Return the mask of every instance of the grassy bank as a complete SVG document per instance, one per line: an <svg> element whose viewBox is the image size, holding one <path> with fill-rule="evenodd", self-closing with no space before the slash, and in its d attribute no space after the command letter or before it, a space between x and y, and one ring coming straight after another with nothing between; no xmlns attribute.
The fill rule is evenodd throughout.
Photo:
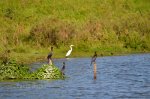
<svg viewBox="0 0 150 99"><path fill-rule="evenodd" d="M54 0L0 0L0 40L1 38L0 47L0 53L2 57L6 50L10 50L9 57L14 59L20 62L31 62L46 59L47 53L49 52L50 46L54 46L54 58L64 57L71 43L75 45L73 50L72 57L91 56L95 50L98 52L99 56L108 55L113 55L130 53L141 52L150 52L150 0L81 0L62 0L58 1Z"/></svg>

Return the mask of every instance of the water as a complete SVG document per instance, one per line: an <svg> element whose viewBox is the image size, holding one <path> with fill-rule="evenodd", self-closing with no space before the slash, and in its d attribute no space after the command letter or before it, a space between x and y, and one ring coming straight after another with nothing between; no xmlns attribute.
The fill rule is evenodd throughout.
<svg viewBox="0 0 150 99"><path fill-rule="evenodd" d="M95 81L93 78L93 68L90 64L90 58L73 58L69 59L66 63L66 74L68 78L64 80L44 80L12 81L8 81L0 82L0 99L150 99L150 54L136 54L138 55L119 56L105 57L101 57L97 58L96 62L97 64L97 78ZM63 59L58 59L53 62L61 69L62 65ZM38 68L43 64L45 63L38 63L32 64L32 69L33 71Z"/></svg>

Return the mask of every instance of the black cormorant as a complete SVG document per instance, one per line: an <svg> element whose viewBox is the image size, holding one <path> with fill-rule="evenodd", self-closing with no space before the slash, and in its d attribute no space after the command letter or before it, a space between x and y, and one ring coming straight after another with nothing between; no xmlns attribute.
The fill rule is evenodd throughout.
<svg viewBox="0 0 150 99"><path fill-rule="evenodd" d="M53 47L51 47L51 50L47 57L48 61L49 64L52 65L52 59L53 51Z"/></svg>
<svg viewBox="0 0 150 99"><path fill-rule="evenodd" d="M92 63L96 61L97 55L96 51L92 57L91 62L91 66L92 64Z"/></svg>

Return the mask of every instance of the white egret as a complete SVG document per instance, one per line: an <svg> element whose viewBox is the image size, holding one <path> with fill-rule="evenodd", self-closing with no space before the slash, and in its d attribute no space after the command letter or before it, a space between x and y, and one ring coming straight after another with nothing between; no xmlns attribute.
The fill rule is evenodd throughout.
<svg viewBox="0 0 150 99"><path fill-rule="evenodd" d="M67 57L71 54L72 50L72 46L73 46L75 45L70 45L70 50L66 53L66 57Z"/></svg>

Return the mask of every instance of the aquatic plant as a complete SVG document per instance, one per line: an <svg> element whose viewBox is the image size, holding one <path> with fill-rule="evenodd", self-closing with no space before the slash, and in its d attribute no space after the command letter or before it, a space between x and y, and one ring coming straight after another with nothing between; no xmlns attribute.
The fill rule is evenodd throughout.
<svg viewBox="0 0 150 99"><path fill-rule="evenodd" d="M35 78L40 79L57 79L64 78L64 77L59 69L60 68L58 68L54 65L45 64L35 72L33 74Z"/></svg>
<svg viewBox="0 0 150 99"><path fill-rule="evenodd" d="M13 61L9 61L9 62L5 64L1 63L0 66L0 73L1 77L0 75L0 80L1 80L4 79L2 80L7 79L24 79L29 77L30 76L29 67L23 64L17 64L15 60L11 60Z"/></svg>
<svg viewBox="0 0 150 99"><path fill-rule="evenodd" d="M1 63L0 66L0 80L18 79L60 79L64 78L64 74L63 76L61 72L56 66L52 65L44 64L43 66L36 71L35 72L31 72L29 68L29 66L23 64L19 64L15 62L17 61L13 60L5 64Z"/></svg>

